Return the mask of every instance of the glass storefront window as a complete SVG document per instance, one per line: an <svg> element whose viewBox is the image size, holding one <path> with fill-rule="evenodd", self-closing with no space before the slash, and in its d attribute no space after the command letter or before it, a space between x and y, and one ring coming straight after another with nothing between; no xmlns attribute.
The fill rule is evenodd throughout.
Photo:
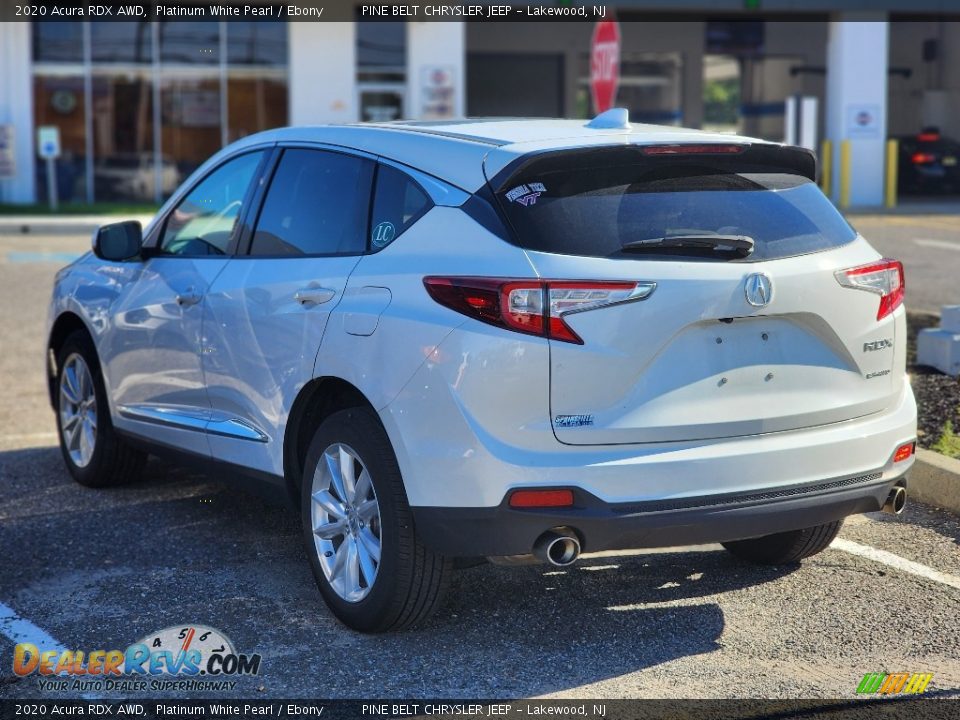
<svg viewBox="0 0 960 720"><path fill-rule="evenodd" d="M52 22L35 22L31 24L33 58L35 62L83 62L83 46L82 29L80 23Z"/></svg>
<svg viewBox="0 0 960 720"><path fill-rule="evenodd" d="M84 23L33 23L32 28L34 47L34 102L36 126L55 125L60 128L63 155L57 162L58 191L61 202L82 202L88 198L87 177L91 178L94 201L151 202L168 197L189 174L227 143L269 128L288 124L288 29L285 23L238 22L225 24L225 38L221 38L221 22L89 22L91 77L85 82ZM37 189L41 199L46 197L46 163L38 163ZM226 59L221 54L221 39L226 46ZM88 157L86 147L92 143L92 154Z"/></svg>
<svg viewBox="0 0 960 720"><path fill-rule="evenodd" d="M172 21L159 23L160 59L162 64L218 65L220 61L219 22Z"/></svg>
<svg viewBox="0 0 960 720"><path fill-rule="evenodd" d="M162 147L164 156L170 158L180 176L185 178L207 159L221 148L221 98L219 78L196 79L187 77L181 78L166 77L161 82L161 109ZM164 194L169 194L165 187Z"/></svg>
<svg viewBox="0 0 960 720"><path fill-rule="evenodd" d="M56 161L57 191L59 201L66 203L83 201L85 197L85 169L86 165L84 87L83 76L35 75L34 80L34 105L35 127L54 126L59 127L61 143L61 157ZM39 160L36 164L38 197L42 201L47 201L47 163Z"/></svg>
<svg viewBox="0 0 960 720"><path fill-rule="evenodd" d="M288 64L287 25L280 23L233 21L227 25L227 44L228 64L233 65L255 65L281 67Z"/></svg>
<svg viewBox="0 0 960 720"><path fill-rule="evenodd" d="M137 73L97 74L93 78L94 191L97 201L121 201L152 202L154 198L155 178L153 144L152 84L148 76L149 69ZM175 178L171 177L164 184L172 190L175 186Z"/></svg>
<svg viewBox="0 0 960 720"><path fill-rule="evenodd" d="M288 116L288 89L285 76L264 76L231 69L229 73L227 98L228 102L228 138L231 142L263 130L286 125Z"/></svg>
<svg viewBox="0 0 960 720"><path fill-rule="evenodd" d="M93 63L125 63L148 64L152 61L152 40L150 23L145 21L133 22L91 22L91 54Z"/></svg>
<svg viewBox="0 0 960 720"><path fill-rule="evenodd" d="M620 62L620 77L615 105L628 108L631 120L635 122L669 125L680 125L683 119L682 96L682 81L683 61L681 53L636 53L624 52ZM594 115L589 91L590 63L589 55L585 53L580 58L580 76L577 101L578 112L583 118Z"/></svg>

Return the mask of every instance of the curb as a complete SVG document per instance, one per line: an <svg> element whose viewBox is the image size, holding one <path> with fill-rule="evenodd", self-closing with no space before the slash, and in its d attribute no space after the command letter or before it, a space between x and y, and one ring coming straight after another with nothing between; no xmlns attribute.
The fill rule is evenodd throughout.
<svg viewBox="0 0 960 720"><path fill-rule="evenodd" d="M910 473L908 483L908 498L956 513L960 515L960 461L929 450L918 448L916 452L916 462Z"/></svg>
<svg viewBox="0 0 960 720"><path fill-rule="evenodd" d="M44 235L84 234L90 235L101 225L128 219L139 220L144 227L152 220L153 215L146 215L129 217L119 216L81 216L37 217L0 217L0 235L25 235L29 234Z"/></svg>

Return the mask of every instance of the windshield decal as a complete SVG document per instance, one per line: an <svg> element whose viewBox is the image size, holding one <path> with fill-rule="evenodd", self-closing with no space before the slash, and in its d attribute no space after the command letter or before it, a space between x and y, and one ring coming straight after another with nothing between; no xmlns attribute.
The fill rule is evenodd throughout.
<svg viewBox="0 0 960 720"><path fill-rule="evenodd" d="M540 195L546 192L545 184L537 182L530 182L532 183L518 185L507 192L505 196L508 201L513 202L518 202L525 206L529 206L535 204Z"/></svg>

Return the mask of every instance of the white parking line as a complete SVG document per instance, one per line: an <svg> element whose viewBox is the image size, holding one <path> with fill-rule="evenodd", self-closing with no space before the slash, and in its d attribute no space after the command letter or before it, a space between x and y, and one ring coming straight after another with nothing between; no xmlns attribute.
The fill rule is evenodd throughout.
<svg viewBox="0 0 960 720"><path fill-rule="evenodd" d="M931 580L960 590L960 577L938 571L922 564L909 560L889 552L841 538L833 540L831 548L878 562L901 571Z"/></svg>
<svg viewBox="0 0 960 720"><path fill-rule="evenodd" d="M0 602L0 633L16 644L23 643L30 643L43 650L54 650L61 652L68 649L43 630L27 620L21 617L12 609Z"/></svg>
<svg viewBox="0 0 960 720"><path fill-rule="evenodd" d="M5 442L17 442L39 440L53 440L57 439L57 433L53 432L37 432L35 433L11 434L0 435L0 443Z"/></svg>
<svg viewBox="0 0 960 720"><path fill-rule="evenodd" d="M914 243L922 246L933 247L957 251L960 251L960 244L942 240L922 238L915 238Z"/></svg>

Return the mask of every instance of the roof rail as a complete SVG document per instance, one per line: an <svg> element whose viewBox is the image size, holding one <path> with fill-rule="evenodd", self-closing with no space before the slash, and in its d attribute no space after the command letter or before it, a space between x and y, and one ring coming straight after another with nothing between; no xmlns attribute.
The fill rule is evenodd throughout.
<svg viewBox="0 0 960 720"><path fill-rule="evenodd" d="M613 108L599 114L584 126L591 129L620 129L629 130L631 127L629 120L629 113L627 108Z"/></svg>

